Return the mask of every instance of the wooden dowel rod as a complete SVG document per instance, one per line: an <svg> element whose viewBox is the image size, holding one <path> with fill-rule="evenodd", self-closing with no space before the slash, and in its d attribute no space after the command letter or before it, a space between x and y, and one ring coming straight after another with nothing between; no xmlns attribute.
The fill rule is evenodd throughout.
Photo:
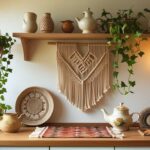
<svg viewBox="0 0 150 150"><path fill-rule="evenodd" d="M96 42L98 43L94 43L90 42L92 43L88 42L83 42L85 43L81 42L82 43L78 42L61 42L59 43L66 44L74 44L85 45L92 44L97 45L101 45L108 46L106 42L102 43L103 42L100 43ZM48 42L49 45L56 45L58 43L56 42Z"/></svg>

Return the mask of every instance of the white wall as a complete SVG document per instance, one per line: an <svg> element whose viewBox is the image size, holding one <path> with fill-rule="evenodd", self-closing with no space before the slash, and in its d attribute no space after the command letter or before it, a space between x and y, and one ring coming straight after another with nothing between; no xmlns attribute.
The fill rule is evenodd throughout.
<svg viewBox="0 0 150 150"><path fill-rule="evenodd" d="M110 112L112 112L113 108L121 102L123 102L133 111L140 111L146 107L150 105L150 52L150 48L149 41L145 42L143 46L146 50L145 55L138 63L135 67L135 78L137 82L137 85L134 90L135 94L130 95L126 96L122 96L116 92L111 93L101 102L95 108L88 112L84 113L79 110L73 106L65 99L63 95L58 92L57 83L57 75L56 52L56 47L48 45L46 41L33 42L31 52L33 55L32 61L27 61L29 62L23 60L23 54L22 45L18 39L13 49L14 58L12 62L13 73L9 76L9 80L7 84L7 88L8 92L6 95L7 102L14 107L17 96L26 88L32 86L41 86L46 88L50 90L54 96L55 108L54 112L50 120L52 122L104 122L103 117L100 111L100 107L104 107ZM60 32L60 21L62 20L69 19L74 20L74 16L82 17L82 11L90 7L94 13L96 18L99 16L102 9L103 8L114 12L119 9L125 9L132 8L136 11L140 11L144 8L150 6L150 1L148 0L93 0L23 0L0 0L0 28L2 33L9 32L9 33L16 32L22 32L22 20L24 12L32 11L36 13L38 16L37 22L39 23L40 18L44 12L50 12L55 22L55 32ZM123 67L122 69L123 74L125 74ZM76 28L75 32L78 30Z"/></svg>

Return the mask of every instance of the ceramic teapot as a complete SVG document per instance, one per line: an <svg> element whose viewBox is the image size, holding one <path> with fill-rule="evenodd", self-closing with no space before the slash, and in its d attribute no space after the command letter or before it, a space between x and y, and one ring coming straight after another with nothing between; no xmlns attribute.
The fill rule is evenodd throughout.
<svg viewBox="0 0 150 150"><path fill-rule="evenodd" d="M106 110L105 109L101 109L101 110L103 113L105 121L111 124L114 130L120 131L124 131L128 130L131 125L132 125L133 121L132 117L133 115L134 114L139 114L137 113L136 113L129 114L129 110L125 105L124 107L124 103L120 103L120 105L115 108L114 109L113 113L112 114L108 114Z"/></svg>
<svg viewBox="0 0 150 150"><path fill-rule="evenodd" d="M21 114L18 118L18 115L14 113L6 113L2 115L0 121L0 130L4 132L8 132L13 133L17 132L20 128L21 126L21 121L23 114Z"/></svg>
<svg viewBox="0 0 150 150"><path fill-rule="evenodd" d="M75 19L77 22L79 27L82 31L82 33L93 33L96 29L97 24L95 19L94 19L92 15L93 15L93 12L89 10L91 9L89 7L88 10L83 12L84 17L81 19L80 19L76 17Z"/></svg>

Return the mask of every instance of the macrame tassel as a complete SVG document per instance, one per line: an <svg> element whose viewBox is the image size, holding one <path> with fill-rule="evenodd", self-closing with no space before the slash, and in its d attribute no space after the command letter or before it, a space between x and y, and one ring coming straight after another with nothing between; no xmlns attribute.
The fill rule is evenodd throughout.
<svg viewBox="0 0 150 150"><path fill-rule="evenodd" d="M79 49L78 51L77 46L76 44L64 43L57 43L57 55L58 71L58 75L59 87L61 91L67 98L70 102L71 103L82 110L85 111L93 106L97 104L97 102L101 100L110 87L109 80L109 50L107 46L103 46L94 44L89 44L88 47L87 54L84 56L81 55Z"/></svg>

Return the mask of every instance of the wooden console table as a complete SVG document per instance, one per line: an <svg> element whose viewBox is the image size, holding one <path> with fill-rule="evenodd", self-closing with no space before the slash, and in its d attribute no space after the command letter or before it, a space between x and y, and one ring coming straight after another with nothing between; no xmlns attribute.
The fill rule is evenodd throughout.
<svg viewBox="0 0 150 150"><path fill-rule="evenodd" d="M29 147L29 146L33 147L37 146L46 147L72 147L116 147L135 147L139 146L146 147L150 147L150 136L142 136L136 131L138 130L132 130L125 132L125 136L127 136L123 139L107 138L30 138L28 137L30 133L34 130L34 128L28 127L24 127L17 133L6 133L0 132L0 146L13 146L17 147L24 146Z"/></svg>

